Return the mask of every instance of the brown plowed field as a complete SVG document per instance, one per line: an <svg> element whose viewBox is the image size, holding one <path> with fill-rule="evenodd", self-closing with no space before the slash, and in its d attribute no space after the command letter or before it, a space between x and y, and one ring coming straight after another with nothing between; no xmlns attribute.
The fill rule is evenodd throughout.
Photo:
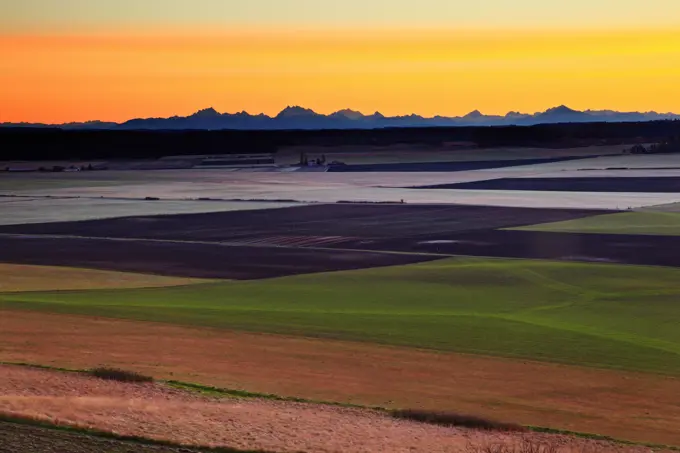
<svg viewBox="0 0 680 453"><path fill-rule="evenodd" d="M166 216L151 216L72 222L7 226L0 227L0 233L64 235L91 237L100 237L188 240L212 242L235 241L251 238L287 235L312 236L336 236L373 239L398 238L429 234L459 232L483 229L507 228L576 219L611 212L579 209L545 209L444 205L433 205L327 204L277 209Z"/></svg>
<svg viewBox="0 0 680 453"><path fill-rule="evenodd" d="M610 192L633 193L680 193L680 178L674 177L644 177L628 176L626 177L590 177L550 178L507 178L483 181L417 187L423 189L489 190L551 191L573 192Z"/></svg>
<svg viewBox="0 0 680 453"><path fill-rule="evenodd" d="M88 221L0 227L0 262L80 267L199 278L255 279L312 273L408 264L436 259L422 252L434 252L452 255L465 253L470 247L433 247L420 244L442 237L449 241L466 234L493 235L496 229L575 219L600 214L605 211L562 209L507 208L476 206L406 205L355 205L333 204L266 210L166 216L150 216ZM470 255L503 256L524 256L507 253L505 243L489 248L468 250ZM615 251L600 247L592 250L606 257ZM421 252L408 255L381 253L386 251ZM517 235L540 234L531 232L512 232Z"/></svg>
<svg viewBox="0 0 680 453"><path fill-rule="evenodd" d="M136 217L91 221L0 227L0 262L83 267L201 278L254 279L415 263L453 255L566 260L648 265L680 266L680 237L643 235L584 234L505 230L500 229L593 216L604 211L556 209L504 208L477 206L341 205L336 204L265 210L184 215ZM408 255L377 252L408 252ZM51 254L43 253L49 247Z"/></svg>
<svg viewBox="0 0 680 453"><path fill-rule="evenodd" d="M680 380L675 378L519 361L393 348L374 345L197 329L149 323L23 312L3 311L0 315L0 361L37 363L75 368L114 365L163 378L290 396L377 406L437 409L480 415L504 421L603 434L631 440L680 445L680 406L675 395L680 395Z"/></svg>
<svg viewBox="0 0 680 453"><path fill-rule="evenodd" d="M210 398L171 389L161 384L130 384L100 380L82 375L0 365L0 413L130 436L166 441L189 446L229 447L244 450L263 450L281 452L348 453L391 452L454 453L465 451L469 444L480 445L490 442L516 442L523 436L552 442L566 449L589 446L610 451L624 451L623 447L558 436L535 434L501 434L430 425L395 419L381 412L332 406L253 399ZM640 447L624 450L641 452L646 450Z"/></svg>
<svg viewBox="0 0 680 453"><path fill-rule="evenodd" d="M404 255L345 250L314 250L302 248L260 247L231 246L207 243L103 239L31 237L14 237L0 236L0 262L39 265L62 266L152 274L176 277L244 280L270 278L293 275L409 264L433 260L438 257L418 254Z"/></svg>
<svg viewBox="0 0 680 453"><path fill-rule="evenodd" d="M461 233L425 235L421 237L398 240L383 240L361 245L362 250L391 250L424 254L431 253L449 255L560 260L645 265L680 266L680 256L677 252L680 248L680 236L572 233L508 230L485 230ZM355 243L347 243L329 246L352 248Z"/></svg>

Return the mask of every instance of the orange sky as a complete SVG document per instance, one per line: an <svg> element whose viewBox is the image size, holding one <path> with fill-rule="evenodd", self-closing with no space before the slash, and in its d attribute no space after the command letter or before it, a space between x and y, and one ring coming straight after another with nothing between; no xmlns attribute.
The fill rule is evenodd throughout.
<svg viewBox="0 0 680 453"><path fill-rule="evenodd" d="M429 31L399 28L368 31L350 27L331 31L258 31L254 29L233 30L229 33L196 32L81 34L68 35L63 32L42 35L17 32L0 34L0 121L62 122L95 119L120 121L135 117L184 115L211 105L219 111L241 111L274 114L287 105L299 104L326 114L344 108L387 114L458 115L477 109L487 113L505 113L510 110L533 112L564 103L578 109L598 109L680 111L680 30L635 30L581 31L565 29L558 31L495 31L485 30Z"/></svg>

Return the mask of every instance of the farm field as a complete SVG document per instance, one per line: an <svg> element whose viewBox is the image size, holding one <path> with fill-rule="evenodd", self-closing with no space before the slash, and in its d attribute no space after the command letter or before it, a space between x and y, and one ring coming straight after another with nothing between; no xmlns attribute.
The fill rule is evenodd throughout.
<svg viewBox="0 0 680 453"><path fill-rule="evenodd" d="M419 186L425 184L439 183L438 179L418 177L412 180L402 178L373 179L375 186L346 184L315 181L310 175L374 175L367 173L292 173L305 176L299 180L286 177L279 181L266 181L263 177L261 184L251 180L246 184L185 182L149 184L146 188L138 185L122 185L111 188L88 187L81 189L61 189L50 191L27 190L20 193L30 197L82 197L83 206L91 199L131 199L147 205L145 197L154 197L164 201L176 201L198 203L202 197L217 200L253 200L277 203L281 200L294 200L300 203L319 204L330 204L342 202L367 203L406 203L410 205L429 204L446 204L507 207L525 207L559 209L592 209L615 210L631 207L635 208L680 202L680 193L629 193L599 192L595 193L523 191L501 190L454 190L397 188L401 186ZM444 184L495 178L503 175L482 175L477 172L468 172L453 179L439 180ZM59 220L81 220L81 216L71 219L63 218ZM272 175L269 173L253 173L250 175ZM204 205L213 208L212 202Z"/></svg>
<svg viewBox="0 0 680 453"><path fill-rule="evenodd" d="M419 254L460 255L487 257L497 257L539 259L663 266L680 267L680 260L675 252L680 245L680 238L674 236L627 234L555 232L549 231L541 231L505 230L501 229L464 232L457 234L438 234L406 241L394 240L377 241L371 248L397 250Z"/></svg>
<svg viewBox="0 0 680 453"><path fill-rule="evenodd" d="M628 169L615 167L606 169L583 169L573 170L565 169L531 174L527 171L517 175L517 178L534 178L539 175L542 178L549 179L594 178L614 178L614 182L624 178L676 178L680 177L680 168L634 168ZM508 176L515 177L513 176L508 173Z"/></svg>
<svg viewBox="0 0 680 453"><path fill-rule="evenodd" d="M671 203L667 204L655 205L652 206L641 208L640 211L645 212L661 212L676 213L680 213L680 203Z"/></svg>
<svg viewBox="0 0 680 453"><path fill-rule="evenodd" d="M474 143L453 142L437 146L409 144L385 146L303 146L288 147L280 149L276 157L277 163L291 165L299 162L300 153L305 153L312 159L324 156L330 161L339 161L349 164L375 164L453 162L494 161L521 160L555 158L580 158L584 159L599 156L617 156L622 154L627 147L622 145L596 146L573 148L560 148L556 149L509 147L485 148L476 148Z"/></svg>
<svg viewBox="0 0 680 453"><path fill-rule="evenodd" d="M69 174L9 174L0 187L0 305L0 386L8 370L1 363L28 363L82 369L110 364L165 379L292 397L382 407L453 411L516 423L607 435L634 441L679 445L680 405L680 304L680 238L675 209L680 193L615 192L617 182L638 183L626 176L675 180L673 162L643 169L613 170L607 162L634 156L613 156L454 172L285 173L207 170L109 171ZM273 451L298 451L307 441L287 432L277 420L307 417L296 404L215 406L211 400L203 426L223 426L253 415L244 430L282 430ZM185 422L164 410L162 391L154 413L131 403L129 398L99 407L93 401L77 403L77 413L109 414L81 421L115 431L119 408L133 406L138 427L151 426L147 434L203 445L193 424L169 433L162 427ZM407 189L398 187L545 179L567 184L573 175L586 175L615 184L603 192ZM14 410L48 419L58 415L78 424L62 394L19 395L0 390L0 413ZM451 158L452 166L498 165L489 153L479 160L462 154ZM270 440L266 434L249 437L240 447L260 447ZM430 452L440 447L401 439L397 443ZM201 405L194 400L169 404L178 413ZM218 445L234 445L222 433L203 430ZM361 417L342 420L342 425L375 425ZM512 156L513 165L534 157L528 151ZM312 417L333 420L337 412L321 412ZM381 156L377 163L361 158L359 164L392 164ZM38 440L47 433L30 431L24 437ZM426 164L445 162L433 154ZM348 431L347 439L368 434ZM412 163L397 155L397 163Z"/></svg>
<svg viewBox="0 0 680 453"><path fill-rule="evenodd" d="M0 227L0 233L15 234L40 234L106 238L117 237L123 238L183 240L222 242L237 242L276 236L334 237L345 240L360 239L404 238L446 233L491 229L577 219L609 212L583 209L545 209L442 205L418 205L412 206L397 204L378 205L370 204L326 204L277 209L165 216L141 216L100 220Z"/></svg>
<svg viewBox="0 0 680 453"><path fill-rule="evenodd" d="M0 227L0 261L28 264L72 266L198 278L249 279L413 263L453 256L524 258L671 266L680 267L680 255L674 252L680 245L679 237L656 235L652 236L569 233L546 231L515 231L503 229L563 221L593 218L611 211L436 205L363 205L333 204L277 209L165 216L144 216L99 220ZM53 247L56 253L44 255L43 247Z"/></svg>
<svg viewBox="0 0 680 453"><path fill-rule="evenodd" d="M592 451L643 452L644 446L626 446L600 441L573 438L552 434L487 432L455 427L447 427L399 419L385 411L342 407L323 404L281 401L269 399L199 394L160 383L137 384L102 381L84 374L51 371L12 366L0 366L0 409L18 416L29 416L34 420L46 422L57 419L66 426L91 428L120 435L150 438L187 446L219 446L243 451L316 452L322 453L345 452L408 452L449 453L458 452L470 445L482 446L489 442L515 442L526 440L545 442L564 447L587 448Z"/></svg>
<svg viewBox="0 0 680 453"><path fill-rule="evenodd" d="M158 289L6 294L0 295L0 308L20 309L144 320L227 329L373 342L430 349L519 358L589 366L680 375L680 332L677 327L680 305L669 303L680 295L680 269L571 263L461 258L380 269L309 275L253 282L233 282Z"/></svg>
<svg viewBox="0 0 680 453"><path fill-rule="evenodd" d="M2 278L0 282L0 293L30 291L57 290L110 289L174 286L186 285L205 282L207 281L187 278L174 278L130 273L99 271L90 269L9 264L0 264L0 274Z"/></svg>
<svg viewBox="0 0 680 453"><path fill-rule="evenodd" d="M643 235L659 235L676 236L680 235L680 213L672 212L657 212L651 211L627 212L601 215L579 219L526 226L516 228L517 230L532 231L559 232L588 233Z"/></svg>
<svg viewBox="0 0 680 453"><path fill-rule="evenodd" d="M680 417L676 400L667 396L678 394L680 380L669 377L458 354L448 354L370 344L235 332L143 322L19 311L5 311L0 322L0 341L5 345L0 354L1 361L40 363L75 369L85 369L109 364L164 379L171 379L213 386L294 397L390 408L417 408L459 412L530 425L559 427L575 431L605 434L623 439L677 445L680 441L676 427ZM74 341L83 346L73 349Z"/></svg>
<svg viewBox="0 0 680 453"><path fill-rule="evenodd" d="M73 221L145 215L168 215L173 214L215 212L238 210L272 209L300 205L296 203L254 202L192 201L149 201L141 199L113 199L47 198L1 197L0 202L0 208L2 212L0 219L0 225L13 225L37 223Z"/></svg>
<svg viewBox="0 0 680 453"><path fill-rule="evenodd" d="M444 172L448 171L453 172L503 168L508 167L548 164L578 159L581 157L560 157L562 158L540 159L487 160L473 161L416 162L406 163L387 163L365 164L347 164L340 166L331 166L328 171L332 173L373 172L379 173L384 172Z"/></svg>
<svg viewBox="0 0 680 453"><path fill-rule="evenodd" d="M85 189L97 187L114 186L122 184L122 181L116 181L116 178L110 177L103 179L99 179L95 177L89 178L77 177L70 174L65 175L61 173L50 174L30 173L19 173L15 174L3 174L0 178L0 190L3 194L12 193L16 193L27 190L48 191L64 189Z"/></svg>
<svg viewBox="0 0 680 453"><path fill-rule="evenodd" d="M680 193L680 177L650 177L630 176L628 177L594 177L546 178L530 177L518 178L506 178L455 184L424 186L420 189L448 189L471 190L503 190L536 191L581 192L598 192L649 193Z"/></svg>
<svg viewBox="0 0 680 453"><path fill-rule="evenodd" d="M179 447L175 448L109 439L49 428L0 421L0 452L7 453L23 452L58 453L90 453L95 452L118 453L200 453L205 450L197 450Z"/></svg>
<svg viewBox="0 0 680 453"><path fill-rule="evenodd" d="M473 190L446 191L434 189L416 189L402 188L465 183L506 178L533 178L564 173L580 173L571 170L594 168L608 168L616 164L623 168L632 168L642 162L633 156L614 156L480 170L449 172L377 172L340 173L279 171L265 172L212 170L101 171L97 172L4 174L0 178L0 195L21 195L31 197L82 197L85 205L91 198L144 200L147 196L167 201L197 201L206 198L228 200L292 200L310 203L335 203L339 201L370 202L405 202L411 204L437 203L526 207L612 209L623 207L639 207L680 202L680 195L676 193L635 193L597 192L584 197L582 193L540 192ZM496 150L474 150L484 155L499 152L493 159L508 159L508 155ZM535 150L524 150L523 159L534 159L541 155ZM207 212L216 209L210 204L196 204L193 213L204 207ZM602 159L616 159L623 160L631 158L630 164L622 164L615 160L595 165ZM653 176L662 171L651 168L638 176ZM571 156L566 150L554 150L558 159ZM654 164L659 165L677 165L667 159ZM68 220L66 213L58 220ZM606 146L603 152L611 152ZM72 221L81 219L75 215ZM579 157L578 152L570 157Z"/></svg>
<svg viewBox="0 0 680 453"><path fill-rule="evenodd" d="M642 155L626 154L620 153L617 155L606 155L609 153L604 152L597 156L584 157L583 159L546 164L522 168L527 169L532 169L544 173L562 172L569 173L587 170L588 172L592 171L603 170L615 172L631 170L640 171L670 171L680 169L680 155L676 154L664 154Z"/></svg>
<svg viewBox="0 0 680 453"><path fill-rule="evenodd" d="M292 247L264 247L230 246L217 243L189 241L185 242L124 239L98 239L40 236L9 235L0 237L0 262L36 265L80 267L109 271L132 272L190 278L248 280L320 272L377 267L422 262L442 257L425 254L401 254L346 250L323 250ZM46 255L45 249L52 252Z"/></svg>

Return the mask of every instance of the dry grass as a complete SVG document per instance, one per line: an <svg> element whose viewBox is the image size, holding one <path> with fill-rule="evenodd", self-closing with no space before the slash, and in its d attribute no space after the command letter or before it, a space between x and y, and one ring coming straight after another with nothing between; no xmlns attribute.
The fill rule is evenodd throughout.
<svg viewBox="0 0 680 453"><path fill-rule="evenodd" d="M102 380L82 375L0 365L0 414L114 433L124 436L162 440L184 445L221 446L243 449L260 449L279 452L352 453L386 452L399 453L464 453L468 447L492 444L513 444L530 438L532 442L594 445L604 452L609 444L542 434L523 435L490 433L465 429L451 428L395 419L386 414L373 411L307 404L259 400L216 399L178 391L156 384L133 384ZM516 453L554 453L550 451L519 451ZM627 451L643 453L644 448L632 447Z"/></svg>
<svg viewBox="0 0 680 453"><path fill-rule="evenodd" d="M109 289L122 288L135 288L177 286L200 283L206 281L197 279L168 277L130 273L82 269L62 267L4 264L0 263L0 292L12 292L62 290Z"/></svg>
<svg viewBox="0 0 680 453"><path fill-rule="evenodd" d="M680 445L680 379L640 374L590 369L521 361L437 353L364 344L239 333L128 321L24 312L0 312L0 361L39 363L70 368L86 369L106 364L156 377L257 392L383 407L452 411L527 425L545 426L573 431L590 432L636 441Z"/></svg>

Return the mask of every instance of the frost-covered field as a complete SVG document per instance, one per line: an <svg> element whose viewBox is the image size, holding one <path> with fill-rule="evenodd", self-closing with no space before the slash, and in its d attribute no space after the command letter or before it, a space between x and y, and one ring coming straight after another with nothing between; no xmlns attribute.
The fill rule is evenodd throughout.
<svg viewBox="0 0 680 453"><path fill-rule="evenodd" d="M261 204L253 200L333 203L340 201L363 202L448 203L491 206L621 209L680 203L680 194L636 193L596 193L469 190L449 190L411 189L413 187L471 182L505 178L546 177L571 177L680 176L680 155L620 155L562 162L461 172L393 173L256 172L213 169L203 170L113 171L50 174L33 173L0 175L0 195L19 195L38 199L0 198L0 223L39 222L139 215L205 212L276 207L289 204ZM527 158L545 156L546 150L522 149L510 150L487 150L461 151L460 158L473 156ZM618 151L620 146L578 149L582 156ZM561 155L574 154L574 150L550 150ZM43 199L47 197L81 197L73 200ZM143 201L147 196L163 200L152 202ZM226 200L206 202L198 200L206 198ZM233 204L227 200L254 201Z"/></svg>
<svg viewBox="0 0 680 453"><path fill-rule="evenodd" d="M247 210L286 207L300 204L282 203L221 202L179 201L155 201L75 198L64 199L44 198L0 198L0 225L72 221L147 215L217 212L237 210Z"/></svg>
<svg viewBox="0 0 680 453"><path fill-rule="evenodd" d="M632 193L600 193L464 190L412 189L341 184L322 184L317 181L302 182L298 179L288 182L260 180L253 174L254 180L236 182L229 184L182 182L106 187L54 190L54 195L90 197L78 199L43 199L0 203L3 223L15 223L69 220L137 215L224 211L239 209L256 209L291 205L287 203L192 201L199 198L257 200L293 200L311 203L335 203L340 201L361 202L393 202L459 204L524 207L537 207L611 209L624 209L680 202L680 194ZM156 197L166 201L143 201L143 197ZM110 198L125 198L128 200L114 200Z"/></svg>
<svg viewBox="0 0 680 453"><path fill-rule="evenodd" d="M605 170L608 172L622 172L627 175L632 176L645 176L640 170L651 171L665 171L680 170L680 154L636 155L622 155L597 157L551 163L516 167L506 170L511 171L537 171L543 173L578 171L580 176L588 176L592 170ZM583 170L584 174L580 174Z"/></svg>

